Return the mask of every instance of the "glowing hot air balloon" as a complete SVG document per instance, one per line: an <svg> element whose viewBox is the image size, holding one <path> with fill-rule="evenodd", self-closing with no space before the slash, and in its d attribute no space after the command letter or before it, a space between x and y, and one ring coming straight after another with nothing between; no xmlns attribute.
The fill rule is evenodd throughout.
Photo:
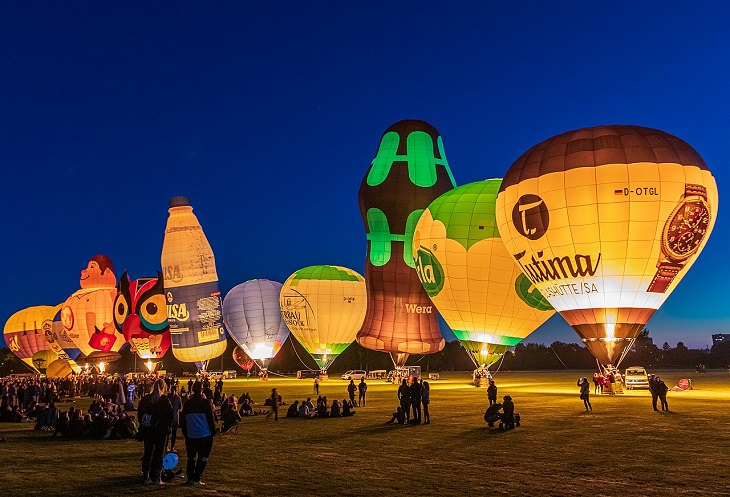
<svg viewBox="0 0 730 497"><path fill-rule="evenodd" d="M290 276L283 285L280 296L281 312L285 322L292 334L313 357L322 370L326 370L335 358L353 342L363 322L367 307L367 293L363 277L353 270L337 266L320 265L300 269Z"/></svg>
<svg viewBox="0 0 730 497"><path fill-rule="evenodd" d="M166 301L164 292L162 276L159 272L157 278L140 278L130 282L126 271L120 279L114 306L114 323L117 330L123 334L125 339L131 346L131 351L137 354L140 358L149 360L162 358L171 346L171 340L167 315Z"/></svg>
<svg viewBox="0 0 730 497"><path fill-rule="evenodd" d="M255 279L239 284L229 291L223 302L223 317L224 323L229 333L236 343L244 350L247 355L256 361L262 369L267 369L271 360L278 352L289 335L289 330L283 320L279 301L282 284L277 282L264 279Z"/></svg>
<svg viewBox="0 0 730 497"><path fill-rule="evenodd" d="M715 179L699 154L685 142L662 131L634 126L600 126L564 133L532 147L514 163L505 175L497 201L497 219L500 233L509 252L523 272L574 329L591 352L604 365L617 365L627 347L684 276L705 245L716 219L718 195Z"/></svg>
<svg viewBox="0 0 730 497"><path fill-rule="evenodd" d="M236 346L232 353L232 357L236 363L238 365L244 370L248 372L254 367L254 362L246 353L240 346Z"/></svg>
<svg viewBox="0 0 730 497"><path fill-rule="evenodd" d="M218 357L224 353L227 346L227 342L222 320L220 295L214 255L210 245L187 197L173 197L169 202L169 212L161 256L173 353L178 360L185 362L196 362L205 367L209 359Z"/></svg>
<svg viewBox="0 0 730 497"><path fill-rule="evenodd" d="M545 321L554 313L553 308L515 264L499 237L495 216L495 203L501 180L491 179L461 186L440 196L429 205L417 224L413 240L413 252L416 258L416 270L425 290L477 366L488 366L497 361L511 347L516 345Z"/></svg>
<svg viewBox="0 0 730 497"><path fill-rule="evenodd" d="M50 346L45 337L51 330L53 317L61 306L35 306L20 310L11 316L4 325L4 339L7 346L15 355L31 368L37 371L47 368L48 364L57 358L57 354L51 350ZM50 352L51 356L45 355L41 357L40 352ZM39 362L33 363L34 355ZM40 363L41 358L44 362Z"/></svg>
<svg viewBox="0 0 730 497"><path fill-rule="evenodd" d="M368 297L368 309L364 324L357 338L360 345L369 349L390 353L396 365L403 366L409 354L430 354L442 350L445 343L439 327L437 312L415 273L412 246L413 231L420 216L429 203L443 193L454 188L455 183L445 156L441 137L434 127L422 121L408 120L391 125L383 134L378 151L360 187L359 203L368 241L365 275Z"/></svg>
<svg viewBox="0 0 730 497"><path fill-rule="evenodd" d="M106 255L95 255L89 262L86 268L81 271L80 282L81 289L77 291L68 298L61 309L61 324L63 328L62 334L72 341L89 362L110 362L120 359L119 350L124 343L124 338L113 326L113 303L116 296L116 279L112 262Z"/></svg>

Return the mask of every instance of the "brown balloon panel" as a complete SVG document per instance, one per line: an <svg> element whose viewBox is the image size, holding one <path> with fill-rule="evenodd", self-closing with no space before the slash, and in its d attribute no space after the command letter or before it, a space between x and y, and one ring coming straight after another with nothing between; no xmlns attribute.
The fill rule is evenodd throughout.
<svg viewBox="0 0 730 497"><path fill-rule="evenodd" d="M79 361L91 363L89 364L108 363L118 361L122 356L117 352L110 352L96 351L81 359Z"/></svg>
<svg viewBox="0 0 730 497"><path fill-rule="evenodd" d="M608 164L659 163L668 163L694 165L703 170L708 170L707 165L699 154L689 145L681 139L659 130L637 126L619 125L611 125L579 129L558 135L534 146L517 159L505 175L501 188L502 191L529 178L535 178L549 173L565 171L580 167L598 166Z"/></svg>
<svg viewBox="0 0 730 497"><path fill-rule="evenodd" d="M376 267L366 262L366 268L368 291L368 303L366 317L357 338L359 344L368 349L392 353L423 354L431 354L443 349L445 342L439 327L437 310L426 293L415 271L397 259L381 267Z"/></svg>

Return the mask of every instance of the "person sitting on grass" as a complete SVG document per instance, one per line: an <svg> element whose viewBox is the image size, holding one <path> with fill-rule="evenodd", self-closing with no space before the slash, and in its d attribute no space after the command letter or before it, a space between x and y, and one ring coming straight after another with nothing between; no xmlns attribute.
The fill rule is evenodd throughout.
<svg viewBox="0 0 730 497"><path fill-rule="evenodd" d="M296 401L290 405L287 411L286 416L288 418L294 418L298 416L299 406L299 402L297 399Z"/></svg>
<svg viewBox="0 0 730 497"><path fill-rule="evenodd" d="M388 422L387 420L386 424L405 424L406 421L405 414L401 406L398 406L396 412L392 412L392 417Z"/></svg>
<svg viewBox="0 0 730 497"><path fill-rule="evenodd" d="M329 416L332 417L340 417L341 415L341 406L340 402L336 399L335 400L334 399L330 408L330 412ZM345 400L343 402L346 404Z"/></svg>
<svg viewBox="0 0 730 497"><path fill-rule="evenodd" d="M343 398L342 407L342 415L343 417L347 417L351 416L355 414L355 411L353 411L349 402L346 402Z"/></svg>
<svg viewBox="0 0 730 497"><path fill-rule="evenodd" d="M302 402L301 406L299 407L298 416L300 418L309 418L313 415L308 402Z"/></svg>
<svg viewBox="0 0 730 497"><path fill-rule="evenodd" d="M222 423L221 432L226 432L236 427L241 420L241 416L238 414L237 409L229 408L224 410L222 414Z"/></svg>

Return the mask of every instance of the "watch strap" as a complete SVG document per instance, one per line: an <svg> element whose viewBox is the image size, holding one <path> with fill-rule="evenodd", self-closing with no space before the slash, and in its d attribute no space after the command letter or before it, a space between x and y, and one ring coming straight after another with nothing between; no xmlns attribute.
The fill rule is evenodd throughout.
<svg viewBox="0 0 730 497"><path fill-rule="evenodd" d="M690 196L699 196L707 202L707 191L705 186L696 184L685 184L685 197Z"/></svg>
<svg viewBox="0 0 730 497"><path fill-rule="evenodd" d="M679 272L684 267L683 264L668 262L662 262L657 265L657 271L646 292L659 293L665 293L667 289Z"/></svg>

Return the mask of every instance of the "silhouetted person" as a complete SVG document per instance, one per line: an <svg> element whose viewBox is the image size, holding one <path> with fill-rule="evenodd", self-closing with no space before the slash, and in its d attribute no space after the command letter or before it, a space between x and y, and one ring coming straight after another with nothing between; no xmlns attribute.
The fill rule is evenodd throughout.
<svg viewBox="0 0 730 497"><path fill-rule="evenodd" d="M592 411L592 406L589 399L590 393L590 385L586 377L583 377L578 380L577 384L580 388L580 396L581 400L583 400L586 412Z"/></svg>
<svg viewBox="0 0 730 497"><path fill-rule="evenodd" d="M503 404L502 402L503 413L501 417L500 427L503 423L506 429L515 429L514 412L515 407L511 397L508 395L503 397Z"/></svg>
<svg viewBox="0 0 730 497"><path fill-rule="evenodd" d="M423 381L421 387L421 401L423 406L423 410L424 424L430 424L430 415L429 411L430 399L430 387L428 382Z"/></svg>
<svg viewBox="0 0 730 497"><path fill-rule="evenodd" d="M669 412L666 395L667 397L668 388L664 381L661 378L657 377L655 378L657 391L661 406L661 410Z"/></svg>
<svg viewBox="0 0 730 497"><path fill-rule="evenodd" d="M409 387L411 395L411 405L413 413L413 418L411 422L415 424L420 424L422 420L421 419L421 385L417 378L413 378L413 382Z"/></svg>
<svg viewBox="0 0 730 497"><path fill-rule="evenodd" d="M212 448L215 431L215 419L213 413L212 401L202 396L203 387L200 382L194 382L192 390L192 394L184 405L180 417L180 425L186 442L187 468L187 484L196 486L205 485L200 480L208 461Z"/></svg>
<svg viewBox="0 0 730 497"><path fill-rule="evenodd" d="M489 380L489 385L487 389L487 393L489 404L490 406L497 403L497 388L495 383L494 380Z"/></svg>
<svg viewBox="0 0 730 497"><path fill-rule="evenodd" d="M648 381L650 393L651 393L653 410L658 411L657 405L658 395L658 391L657 378L654 374L650 374Z"/></svg>
<svg viewBox="0 0 730 497"><path fill-rule="evenodd" d="M405 378L404 377L401 384L398 389L397 393L401 408L405 417L405 422L409 422L409 413L411 404L410 391L409 387Z"/></svg>

